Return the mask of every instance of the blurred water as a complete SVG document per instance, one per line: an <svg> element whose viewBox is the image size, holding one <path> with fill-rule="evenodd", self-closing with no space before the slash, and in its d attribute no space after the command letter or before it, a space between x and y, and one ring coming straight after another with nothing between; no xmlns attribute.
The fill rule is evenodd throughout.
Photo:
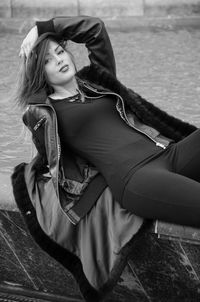
<svg viewBox="0 0 200 302"><path fill-rule="evenodd" d="M200 31L177 31L179 32L169 31L120 33L114 32L109 34L113 45L116 58L118 76L121 81L139 93L143 96L168 112L196 125L200 126L200 70L199 66L200 58ZM19 47L23 37L19 35L8 35L0 35L0 51L1 55L0 68L0 132L0 173L10 173L15 165L21 162L30 160L31 156L31 152L30 135L23 128L21 117L22 113L13 101L10 95L15 85L20 61L18 57ZM79 68L84 64L88 63L86 51L83 46L78 46L72 43L71 47L76 59Z"/></svg>

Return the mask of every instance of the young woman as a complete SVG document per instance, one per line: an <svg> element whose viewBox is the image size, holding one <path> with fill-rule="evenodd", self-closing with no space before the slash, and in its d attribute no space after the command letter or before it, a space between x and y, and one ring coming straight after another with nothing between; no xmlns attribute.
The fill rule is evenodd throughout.
<svg viewBox="0 0 200 302"><path fill-rule="evenodd" d="M53 226L57 237L61 242L60 222L55 200L59 200L62 209L73 225L79 225L90 211L94 210L96 201L105 200L104 206L114 202L120 210L127 209L130 216L135 214L133 221L137 221L135 230L141 226L142 220L138 216L148 219L158 219L174 223L200 227L200 131L196 127L172 117L145 100L133 91L125 87L116 79L115 61L111 44L103 22L99 18L81 17L57 17L47 21L37 22L22 43L20 55L25 58L25 69L18 99L20 104L27 109L23 117L24 122L32 133L34 142L38 151L38 155L23 171L29 196L35 208L41 225L48 230ZM71 40L77 43L85 43L89 53L90 65L77 73L73 57L68 51L65 44L65 40Z"/></svg>

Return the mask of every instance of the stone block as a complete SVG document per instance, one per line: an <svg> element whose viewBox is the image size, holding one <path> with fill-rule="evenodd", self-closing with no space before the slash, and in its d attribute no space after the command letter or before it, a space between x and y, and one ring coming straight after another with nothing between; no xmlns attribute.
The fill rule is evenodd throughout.
<svg viewBox="0 0 200 302"><path fill-rule="evenodd" d="M79 0L79 14L84 15L89 15L103 17L109 17L114 18L120 16L120 17L133 16L142 16L143 14L143 0L123 0L125 1L117 0L110 0L104 1L106 0Z"/></svg>
<svg viewBox="0 0 200 302"><path fill-rule="evenodd" d="M185 0L164 0L166 1L160 0L144 0L144 13L145 15L158 16L172 15L183 16L183 15L188 16L198 14L200 13L200 0L189 0L191 1Z"/></svg>
<svg viewBox="0 0 200 302"><path fill-rule="evenodd" d="M30 17L41 18L50 18L56 16L72 15L77 15L77 0L56 0L58 1L52 0L33 0L35 1L29 0L12 0L12 14L14 18L21 18L21 17L25 18Z"/></svg>
<svg viewBox="0 0 200 302"><path fill-rule="evenodd" d="M0 18L7 18L11 17L11 4L10 0L0 0Z"/></svg>

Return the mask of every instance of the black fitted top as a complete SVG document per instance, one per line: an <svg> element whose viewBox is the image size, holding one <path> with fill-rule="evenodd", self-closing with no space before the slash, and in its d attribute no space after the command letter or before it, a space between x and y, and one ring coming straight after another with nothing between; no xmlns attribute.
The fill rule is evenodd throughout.
<svg viewBox="0 0 200 302"><path fill-rule="evenodd" d="M57 100L50 100L57 114L59 136L61 141L61 146L65 147L69 147L80 156L84 158L94 165L104 176L116 199L120 200L125 185L128 179L138 166L150 159L160 152L159 148L146 136L140 133L129 126L125 122L120 116L116 108L116 96L103 96L102 98L92 99L85 99L85 103L77 102L71 102L67 99Z"/></svg>

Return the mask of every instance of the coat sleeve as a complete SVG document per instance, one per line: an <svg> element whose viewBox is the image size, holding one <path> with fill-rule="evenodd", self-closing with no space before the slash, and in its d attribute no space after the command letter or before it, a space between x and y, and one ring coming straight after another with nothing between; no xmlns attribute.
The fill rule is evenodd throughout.
<svg viewBox="0 0 200 302"><path fill-rule="evenodd" d="M64 39L72 41L78 43L84 43L88 50L90 60L91 64L95 64L99 65L104 68L115 76L116 74L116 68L114 55L111 43L106 29L104 23L101 19L93 17L85 16L76 16L74 17L56 17L47 21L40 21L36 22L38 30L38 34L40 35L44 33L51 32L61 34Z"/></svg>
<svg viewBox="0 0 200 302"><path fill-rule="evenodd" d="M42 117L39 119L36 118L33 113L28 110L24 113L22 119L24 123L32 133L32 140L36 148L38 153L37 158L37 160L34 167L39 171L43 172L47 172L46 168L48 163L47 164L47 159L45 146L44 135L44 127L45 119Z"/></svg>

